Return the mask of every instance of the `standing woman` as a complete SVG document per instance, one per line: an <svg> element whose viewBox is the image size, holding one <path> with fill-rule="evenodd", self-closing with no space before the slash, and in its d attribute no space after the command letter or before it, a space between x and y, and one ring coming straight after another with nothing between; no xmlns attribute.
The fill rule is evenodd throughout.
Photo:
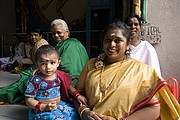
<svg viewBox="0 0 180 120"><path fill-rule="evenodd" d="M129 26L130 30L130 57L134 58L144 63L149 65L155 69L160 76L161 74L160 67L158 58L155 48L148 42L144 40L143 41L139 39L141 28L141 22L139 16L134 14L129 15L127 18L126 18L124 22Z"/></svg>
<svg viewBox="0 0 180 120"><path fill-rule="evenodd" d="M82 69L86 63L88 59L88 55L85 48L81 43L81 42L74 38L71 38L69 37L70 33L67 23L64 20L60 19L55 19L51 24L51 30L53 39L57 42L57 45L55 47L58 51L60 55L61 64L60 65L58 69L63 71L65 72L72 77L72 85L75 85Z"/></svg>

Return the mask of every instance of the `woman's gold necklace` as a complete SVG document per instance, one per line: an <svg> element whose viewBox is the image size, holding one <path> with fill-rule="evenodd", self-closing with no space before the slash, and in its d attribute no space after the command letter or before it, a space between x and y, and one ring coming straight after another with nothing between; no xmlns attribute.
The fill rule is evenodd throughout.
<svg viewBox="0 0 180 120"><path fill-rule="evenodd" d="M101 92L105 93L105 91L109 88L116 77L119 73L120 71L120 69L123 63L126 59L125 60L126 56L120 63L119 68L117 72L114 76L112 80L106 85L104 84L103 86L102 81L102 75L104 71L105 67L105 65L102 67L100 77L100 88Z"/></svg>

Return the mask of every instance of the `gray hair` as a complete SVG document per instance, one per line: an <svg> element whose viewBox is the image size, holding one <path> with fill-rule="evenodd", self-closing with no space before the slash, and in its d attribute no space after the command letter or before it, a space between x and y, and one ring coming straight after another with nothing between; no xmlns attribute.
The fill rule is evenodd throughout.
<svg viewBox="0 0 180 120"><path fill-rule="evenodd" d="M64 20L60 19L56 19L52 21L50 25L51 27L51 28L55 25L60 25L64 31L65 29L69 34L69 29L67 24Z"/></svg>

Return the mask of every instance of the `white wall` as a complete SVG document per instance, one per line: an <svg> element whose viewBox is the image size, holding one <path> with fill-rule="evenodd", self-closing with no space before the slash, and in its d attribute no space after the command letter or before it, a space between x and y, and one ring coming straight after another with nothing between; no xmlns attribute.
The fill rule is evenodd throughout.
<svg viewBox="0 0 180 120"><path fill-rule="evenodd" d="M180 92L180 0L172 0L174 1L168 0L148 0L147 3L147 21L159 27L161 32L162 38L161 43L155 45L156 50L159 57L162 74L165 80L166 79L170 77L173 77L177 79L179 83L179 94Z"/></svg>

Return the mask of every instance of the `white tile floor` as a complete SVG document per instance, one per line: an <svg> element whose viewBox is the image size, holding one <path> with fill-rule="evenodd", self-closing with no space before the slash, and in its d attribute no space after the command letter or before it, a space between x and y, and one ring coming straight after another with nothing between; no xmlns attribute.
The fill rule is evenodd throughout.
<svg viewBox="0 0 180 120"><path fill-rule="evenodd" d="M16 105L12 104L14 105L0 105L0 120L28 120L28 112L29 108L27 106L21 105ZM12 74L8 72L6 72L0 71L0 87L2 87L10 84L15 82L16 81L20 78L20 75L18 74Z"/></svg>
<svg viewBox="0 0 180 120"><path fill-rule="evenodd" d="M9 72L6 72L0 71L0 87L2 87L10 84L15 82L16 81L20 78L20 75L18 74L13 74Z"/></svg>
<svg viewBox="0 0 180 120"><path fill-rule="evenodd" d="M27 106L19 105L0 105L0 120L28 120L28 112L29 108Z"/></svg>

